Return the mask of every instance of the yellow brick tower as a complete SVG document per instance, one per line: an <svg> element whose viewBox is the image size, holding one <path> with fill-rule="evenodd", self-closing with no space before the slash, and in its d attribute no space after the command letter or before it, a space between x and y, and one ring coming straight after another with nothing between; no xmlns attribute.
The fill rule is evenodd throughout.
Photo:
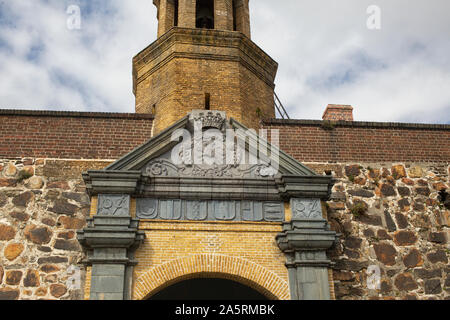
<svg viewBox="0 0 450 320"><path fill-rule="evenodd" d="M155 115L154 134L157 134L193 110L199 109L227 111L227 116L234 118L250 128L259 128L261 119L275 118L274 99L274 83L278 64L254 43L250 40L249 0L152 0L158 10L158 39L133 58L133 88L136 99L136 113L151 113Z"/></svg>

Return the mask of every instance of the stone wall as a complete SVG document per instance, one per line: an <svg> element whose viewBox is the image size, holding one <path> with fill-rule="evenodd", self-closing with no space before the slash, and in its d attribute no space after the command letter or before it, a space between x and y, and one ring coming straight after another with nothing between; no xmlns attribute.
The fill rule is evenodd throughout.
<svg viewBox="0 0 450 320"><path fill-rule="evenodd" d="M438 192L449 187L450 167L446 164L369 163L331 164L306 163L309 167L314 169L319 173L332 172L337 181L333 189L333 200L327 203L328 218L332 229L341 234L341 243L330 252L330 256L335 263L333 270L336 299L450 299L449 237L450 209L440 202ZM367 270L370 265L377 265L381 271L381 290L371 290L367 288Z"/></svg>
<svg viewBox="0 0 450 320"><path fill-rule="evenodd" d="M90 202L81 177L81 172L88 169L102 169L111 162L99 161L78 161L25 158L18 160L0 160L0 299L83 299L84 266L80 263L83 257L76 236L76 230L84 227L86 217L89 213ZM67 281L71 275L67 270L71 264L81 268L82 281L79 290L67 286Z"/></svg>

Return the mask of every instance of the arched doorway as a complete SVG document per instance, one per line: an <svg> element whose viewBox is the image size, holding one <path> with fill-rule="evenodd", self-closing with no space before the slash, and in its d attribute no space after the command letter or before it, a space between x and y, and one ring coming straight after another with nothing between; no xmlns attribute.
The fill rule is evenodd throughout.
<svg viewBox="0 0 450 320"><path fill-rule="evenodd" d="M178 282L160 291L154 295L148 298L148 300L268 300L268 298L256 290L238 282L227 279L213 278L195 278Z"/></svg>

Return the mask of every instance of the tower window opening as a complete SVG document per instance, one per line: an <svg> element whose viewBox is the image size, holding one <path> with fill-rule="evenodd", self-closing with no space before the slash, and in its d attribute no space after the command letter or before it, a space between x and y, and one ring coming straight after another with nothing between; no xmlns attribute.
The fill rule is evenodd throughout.
<svg viewBox="0 0 450 320"><path fill-rule="evenodd" d="M196 5L196 28L214 29L214 0L197 0Z"/></svg>
<svg viewBox="0 0 450 320"><path fill-rule="evenodd" d="M209 93L205 93L205 110L210 110L210 95Z"/></svg>
<svg viewBox="0 0 450 320"><path fill-rule="evenodd" d="M179 8L179 0L174 0L174 25L175 27L178 26L178 22Z"/></svg>
<svg viewBox="0 0 450 320"><path fill-rule="evenodd" d="M233 31L237 31L237 13L236 4L236 0L233 0L232 2L233 18Z"/></svg>

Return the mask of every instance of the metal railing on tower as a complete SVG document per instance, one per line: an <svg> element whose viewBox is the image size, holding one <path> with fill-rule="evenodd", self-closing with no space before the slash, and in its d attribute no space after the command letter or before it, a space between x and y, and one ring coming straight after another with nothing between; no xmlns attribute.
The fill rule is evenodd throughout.
<svg viewBox="0 0 450 320"><path fill-rule="evenodd" d="M276 93L274 91L274 101L275 107L279 115L282 119L290 119L289 114L288 116L287 112L284 107Z"/></svg>

